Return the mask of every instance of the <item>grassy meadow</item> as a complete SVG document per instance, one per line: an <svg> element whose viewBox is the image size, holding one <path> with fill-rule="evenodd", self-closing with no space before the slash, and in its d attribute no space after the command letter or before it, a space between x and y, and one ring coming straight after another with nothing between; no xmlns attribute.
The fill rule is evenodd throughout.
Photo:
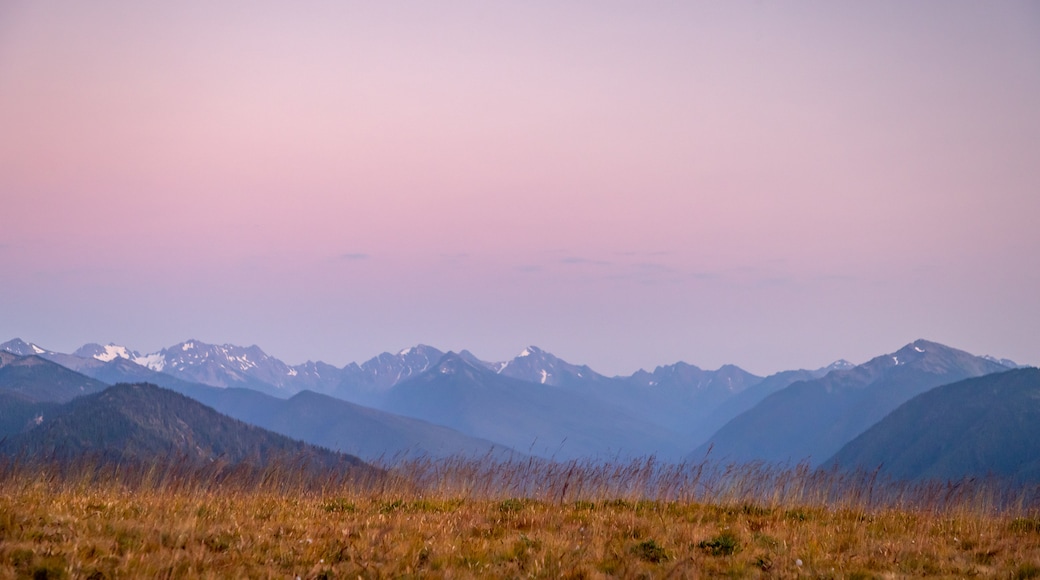
<svg viewBox="0 0 1040 580"><path fill-rule="evenodd" d="M970 481L954 484L902 485L877 481L876 476L754 465L741 467L671 466L649 460L607 463L558 463L529 459L507 462L456 460L407 462L381 471L319 472L288 462L261 468L215 464L200 467L177 461L147 465L82 464L61 466L15 461L0 466L0 578L130 578L230 577L277 578L481 577L595 578L604 577L963 577L1040 578L1040 515L1032 494L986 482Z"/></svg>

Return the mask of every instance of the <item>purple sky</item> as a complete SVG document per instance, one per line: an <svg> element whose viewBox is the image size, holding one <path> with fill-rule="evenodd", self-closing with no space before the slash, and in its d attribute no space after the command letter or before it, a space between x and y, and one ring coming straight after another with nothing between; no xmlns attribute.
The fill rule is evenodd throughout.
<svg viewBox="0 0 1040 580"><path fill-rule="evenodd" d="M339 365L421 342L497 361L533 344L611 375L683 360L708 368L732 362L760 375L788 368L821 366L843 356L857 363L921 337L1034 365L1040 362L1040 9L1036 2L272 2L13 1L0 3L0 341L18 336L58 351L109 340L148 352L188 338L259 346L292 364L315 358Z"/></svg>

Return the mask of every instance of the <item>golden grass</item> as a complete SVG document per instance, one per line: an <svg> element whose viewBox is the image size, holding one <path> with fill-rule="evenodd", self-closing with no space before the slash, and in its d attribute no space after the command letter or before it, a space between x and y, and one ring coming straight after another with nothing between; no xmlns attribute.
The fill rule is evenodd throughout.
<svg viewBox="0 0 1040 580"><path fill-rule="evenodd" d="M46 465L16 464L0 465L0 577L140 578L203 577L309 578L442 577L800 577L1040 577L1040 518L1026 495L985 485L915 486L880 485L869 473L855 478L805 469L674 467L648 461L605 464L527 460L512 462L451 460L402 464L384 473L315 474L295 466L242 467L173 465L58 468Z"/></svg>

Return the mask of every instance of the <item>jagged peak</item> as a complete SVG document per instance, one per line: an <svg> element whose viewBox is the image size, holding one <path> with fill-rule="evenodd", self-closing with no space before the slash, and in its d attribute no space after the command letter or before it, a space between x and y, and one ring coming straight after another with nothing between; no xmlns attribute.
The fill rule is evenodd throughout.
<svg viewBox="0 0 1040 580"><path fill-rule="evenodd" d="M397 356L408 356L414 354L428 355L431 353L439 353L443 352L434 347L421 343L416 344L416 345L402 349L397 354Z"/></svg>
<svg viewBox="0 0 1040 580"><path fill-rule="evenodd" d="M1021 365L1015 361L1007 358L1001 358L995 357L991 355L983 355L981 358L1008 368L1012 369L1025 368L1029 368Z"/></svg>
<svg viewBox="0 0 1040 580"><path fill-rule="evenodd" d="M444 354L433 367L436 373L443 374L453 374L465 370L480 371L477 367L472 364L459 354L453 351L449 351Z"/></svg>
<svg viewBox="0 0 1040 580"><path fill-rule="evenodd" d="M857 365L843 358L835 361L823 368L823 370L831 371L832 370L845 370L853 368Z"/></svg>
<svg viewBox="0 0 1040 580"><path fill-rule="evenodd" d="M545 354L543 350L538 347L533 345L529 345L520 352L515 358L523 358L531 356L535 356Z"/></svg>
<svg viewBox="0 0 1040 580"><path fill-rule="evenodd" d="M34 343L25 341L19 338L15 338L0 345L0 349L19 356L27 356L38 355L50 352Z"/></svg>
<svg viewBox="0 0 1040 580"><path fill-rule="evenodd" d="M733 373L740 374L750 374L745 370L737 365L731 364L724 364L718 368L715 372L722 374L729 374Z"/></svg>

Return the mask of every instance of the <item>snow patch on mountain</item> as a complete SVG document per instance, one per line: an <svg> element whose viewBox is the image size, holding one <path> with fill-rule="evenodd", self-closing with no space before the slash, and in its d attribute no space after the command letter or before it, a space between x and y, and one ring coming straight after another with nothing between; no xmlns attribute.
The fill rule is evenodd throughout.
<svg viewBox="0 0 1040 580"><path fill-rule="evenodd" d="M49 351L33 343L26 342L19 338L15 338L4 343L0 344L0 350L2 350L20 356L25 356L49 354L57 354L52 351Z"/></svg>
<svg viewBox="0 0 1040 580"><path fill-rule="evenodd" d="M100 360L104 362L109 362L118 358L133 360L137 353L133 353L125 347L111 343L102 347L102 351L94 355L93 358Z"/></svg>
<svg viewBox="0 0 1040 580"><path fill-rule="evenodd" d="M999 358L989 355L985 355L981 357L981 358L1001 365L1008 368L1013 369L1022 368L1023 366L1014 361L1010 359L1004 358Z"/></svg>
<svg viewBox="0 0 1040 580"><path fill-rule="evenodd" d="M133 359L133 362L157 372L161 372L166 367L166 360L164 355L160 352L156 352Z"/></svg>

